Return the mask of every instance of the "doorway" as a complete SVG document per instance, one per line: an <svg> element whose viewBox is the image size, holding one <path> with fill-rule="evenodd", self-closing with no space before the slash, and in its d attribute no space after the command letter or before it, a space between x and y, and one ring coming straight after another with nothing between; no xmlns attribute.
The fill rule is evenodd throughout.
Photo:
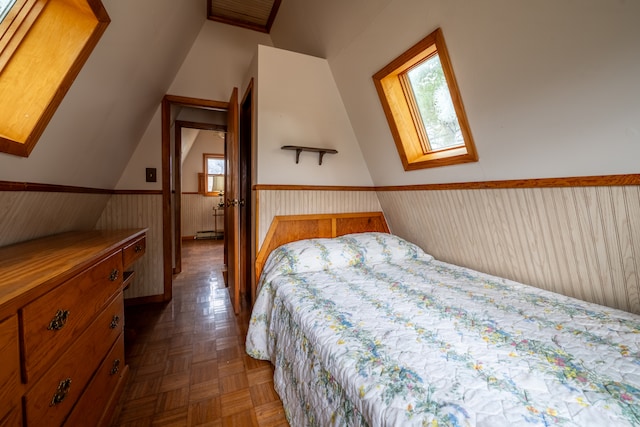
<svg viewBox="0 0 640 427"><path fill-rule="evenodd" d="M174 249L173 274L179 274L182 270L182 247L184 239L224 237L224 215L223 190L214 188L214 184L224 183L226 125L176 120L174 124L175 132L175 160L174 225ZM203 119L225 122L227 113L219 112ZM219 175L208 175L214 171Z"/></svg>
<svg viewBox="0 0 640 427"><path fill-rule="evenodd" d="M181 212L181 183L182 179L181 156L181 144L177 143L181 138L181 128L194 127L220 129L219 124L206 122L216 121L209 118L214 113L226 117L229 106L228 102L215 101L167 95L162 99L162 157L163 231L163 301L169 301L172 297L172 287L174 271L179 272L181 268L181 234L180 230ZM190 111L193 117L200 117L192 120L178 120L182 111Z"/></svg>

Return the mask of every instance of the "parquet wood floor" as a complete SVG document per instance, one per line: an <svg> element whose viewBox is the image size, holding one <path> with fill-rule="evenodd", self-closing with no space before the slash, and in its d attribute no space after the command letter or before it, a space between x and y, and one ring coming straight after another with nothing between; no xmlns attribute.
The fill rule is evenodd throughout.
<svg viewBox="0 0 640 427"><path fill-rule="evenodd" d="M130 368L129 378L114 413L112 427L141 426L288 426L280 400L273 387L273 369L270 363L253 359L245 354L244 345L250 313L246 309L238 316L234 315L223 279L223 241L211 240L186 241L183 250L183 272L174 278L173 300L166 304L127 307L125 312L126 326L126 358Z"/></svg>

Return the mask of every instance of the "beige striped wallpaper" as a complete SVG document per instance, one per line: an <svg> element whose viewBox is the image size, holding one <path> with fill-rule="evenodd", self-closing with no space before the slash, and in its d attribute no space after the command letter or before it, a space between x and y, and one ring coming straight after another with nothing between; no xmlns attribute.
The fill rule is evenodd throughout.
<svg viewBox="0 0 640 427"><path fill-rule="evenodd" d="M25 191L0 191L0 247L53 234L74 230L91 230L111 196L110 194L98 194L55 192Z"/></svg>
<svg viewBox="0 0 640 427"><path fill-rule="evenodd" d="M438 259L590 301L640 314L640 186L620 186L615 187L588 187L418 191L379 191L378 196L392 232L415 242Z"/></svg>
<svg viewBox="0 0 640 427"><path fill-rule="evenodd" d="M199 194L182 194L181 203L181 232L183 237L190 236L195 236L198 231L203 231L216 230L216 219L213 208L219 203L219 197L206 197ZM222 215L217 216L217 230L221 232L224 228L224 220Z"/></svg>
<svg viewBox="0 0 640 427"><path fill-rule="evenodd" d="M114 194L110 199L95 226L96 229L148 228L145 255L134 264L135 275L133 283L125 292L125 298L131 298L155 295L160 295L164 293L163 269L163 255L162 238L163 234L162 221L162 194L147 195L141 194Z"/></svg>
<svg viewBox="0 0 640 427"><path fill-rule="evenodd" d="M415 242L439 259L590 301L640 314L640 185L619 186L550 188L395 191L257 190L257 241L262 244L272 218L277 215L383 210L392 232ZM125 295L129 298L163 294L162 257L162 195L97 194L45 192L0 191L0 246L74 229L109 228L148 228L147 254L135 266L136 280ZM188 202L183 204L183 214L191 209Z"/></svg>

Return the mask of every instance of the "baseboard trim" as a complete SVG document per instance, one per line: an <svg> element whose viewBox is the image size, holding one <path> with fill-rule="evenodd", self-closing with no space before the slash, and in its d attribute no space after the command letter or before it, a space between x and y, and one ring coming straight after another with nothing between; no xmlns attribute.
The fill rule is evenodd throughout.
<svg viewBox="0 0 640 427"><path fill-rule="evenodd" d="M130 298L125 298L124 302L125 306L132 306L150 304L165 303L164 295L160 294L158 295L153 295L140 297Z"/></svg>

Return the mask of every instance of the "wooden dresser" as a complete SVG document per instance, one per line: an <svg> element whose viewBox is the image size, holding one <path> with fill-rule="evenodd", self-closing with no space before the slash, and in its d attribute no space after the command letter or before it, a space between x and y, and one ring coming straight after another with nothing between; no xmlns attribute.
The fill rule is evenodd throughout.
<svg viewBox="0 0 640 427"><path fill-rule="evenodd" d="M0 426L97 426L107 424L128 372L124 359L124 313L123 290L133 278L132 264L146 252L146 230L129 230L69 232L0 248Z"/></svg>

